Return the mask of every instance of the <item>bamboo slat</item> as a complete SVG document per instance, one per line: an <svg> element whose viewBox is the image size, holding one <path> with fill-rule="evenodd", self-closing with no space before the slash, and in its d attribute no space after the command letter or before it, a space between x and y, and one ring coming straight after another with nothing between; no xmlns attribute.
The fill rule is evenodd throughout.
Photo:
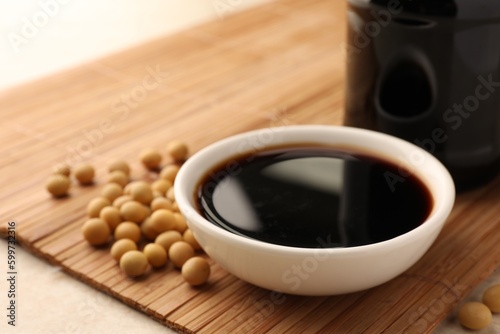
<svg viewBox="0 0 500 334"><path fill-rule="evenodd" d="M142 279L129 279L122 274L106 248L92 248L84 241L80 232L87 202L98 194L106 179L106 163L119 156L132 164L134 180L149 176L137 162L140 151L147 146L162 149L170 139L181 138L195 151L215 141L233 134L253 129L292 124L341 124L343 117L344 75L344 57L341 46L345 32L345 2L324 0L280 0L224 19L202 25L174 35L156 40L109 57L0 93L0 109L3 117L0 126L0 173L2 213L0 232L5 236L7 220L16 220L18 241L33 253L61 267L71 275L112 296L172 328L184 333L300 333L304 332L353 333L430 333L449 312L476 286L500 265L500 178L484 187L458 196L454 210L436 242L424 257L405 273L384 285L362 292L339 296L311 298L277 294L251 285L235 278L210 260L213 273L207 286L191 288L170 265L166 270L155 270ZM96 185L91 187L73 185L70 197L54 201L44 190L44 183L54 165L65 161L72 165L86 161L97 167ZM131 101L125 101L141 90L144 78L156 71L157 86ZM114 128L91 143L84 132L97 130L104 120Z"/></svg>

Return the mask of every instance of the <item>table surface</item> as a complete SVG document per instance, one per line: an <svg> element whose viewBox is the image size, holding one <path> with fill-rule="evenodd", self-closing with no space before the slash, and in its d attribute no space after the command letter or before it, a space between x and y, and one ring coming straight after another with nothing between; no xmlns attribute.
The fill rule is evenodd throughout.
<svg viewBox="0 0 500 334"><path fill-rule="evenodd" d="M135 109L135 114L124 123L116 124L123 129L113 133L86 158L94 163L102 173L111 154L136 159L140 147L146 143L160 147L168 138L184 136L195 150L219 138L248 129L273 125L314 123L341 124L343 63L340 45L343 34L343 5L324 1L280 1L264 9L252 10L237 19L201 26L171 38L152 43L7 92L1 95L0 106L8 118L2 123L4 146L1 152L0 176L3 184L9 185L1 197L7 208L7 218L18 221L20 240L30 247L40 231L22 227L33 223L34 204L49 207L50 199L43 191L43 181L53 164L67 156L66 146L78 145L83 130L88 129L120 94L130 91L151 63L170 70L170 78L160 91L151 94L153 100L174 96L175 103L163 101L173 109L159 111L149 100ZM464 298L477 298L484 287L498 278L491 275L499 263L498 246L490 239L497 236L494 227L499 223L495 210L499 180L490 185L459 197L456 208L437 243L419 263L398 279L361 297L362 302L352 304L352 313L340 318L347 324L369 308L385 306L396 320L381 322L388 329L401 328L430 331L451 311L450 316L437 331L461 330L453 319L453 311ZM101 314L132 317L130 323L119 321L130 328L139 322L145 330L157 330L160 325L62 273L59 269L43 263L20 251L19 256L20 269L27 263L19 277L20 324L29 332L28 317L38 313L29 302L36 292L54 313L49 321L63 332L89 332L90 321L97 325L107 322ZM182 49L194 46L204 46L198 58L185 60L193 66L205 60L211 66L192 69L191 75L184 74ZM202 125L222 109L234 126L200 131ZM259 33L277 34L273 40L259 39L260 44L247 42L255 39L242 22L246 22ZM153 122L174 122L182 129L170 128L171 134L154 133ZM268 17L263 23L276 22L269 30L257 29L255 19ZM60 98L55 89L66 90L80 97L67 101ZM310 36L318 23L337 31ZM200 68L215 72L220 85L210 86L210 75L200 72ZM422 294L405 295L404 284L409 284L414 291L426 291ZM478 232L468 226L469 220L488 228ZM290 27L298 25L301 29L281 33L280 24ZM119 146L128 133L134 133L134 139L127 140L128 147ZM443 306L444 297L450 291L457 295ZM297 46L297 41L311 41L306 50ZM63 117L68 103L72 108L72 118ZM231 109L241 110L244 117L232 116ZM241 86L241 78L251 78L249 86ZM228 73L239 66L242 70L232 77ZM364 319L367 331L375 320ZM72 82L76 78L86 78L87 84ZM104 81L105 85L96 88L88 84ZM305 62L304 56L315 57L316 62ZM170 60L159 56L162 52L169 52ZM194 109L197 113L198 122L191 116ZM397 308L403 305L407 308L400 313ZM194 108L186 112L185 103ZM296 78L301 78L301 85L295 84ZM139 121L144 128L133 127ZM71 316L60 311L71 310ZM273 94L265 94L273 86ZM71 299L71 295L87 297ZM175 44L181 51L172 51ZM409 306L405 298L415 305ZM189 131L191 126L199 131ZM479 284L489 277L489 281Z"/></svg>

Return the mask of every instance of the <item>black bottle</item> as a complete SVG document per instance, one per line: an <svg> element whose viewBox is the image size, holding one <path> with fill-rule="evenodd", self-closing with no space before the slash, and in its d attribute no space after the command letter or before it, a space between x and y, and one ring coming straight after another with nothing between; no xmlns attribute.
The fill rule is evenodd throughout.
<svg viewBox="0 0 500 334"><path fill-rule="evenodd" d="M426 149L443 162L452 175L459 191L481 185L496 176L500 168L500 0L348 0L347 73L347 85L345 125L368 128L398 136Z"/></svg>

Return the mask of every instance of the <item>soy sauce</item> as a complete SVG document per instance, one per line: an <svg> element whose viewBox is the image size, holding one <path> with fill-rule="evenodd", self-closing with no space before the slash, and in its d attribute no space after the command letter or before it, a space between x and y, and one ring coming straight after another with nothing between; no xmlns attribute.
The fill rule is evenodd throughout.
<svg viewBox="0 0 500 334"><path fill-rule="evenodd" d="M420 179L395 164L355 150L313 146L298 147L281 147L234 157L216 166L200 181L196 197L199 211L212 223L233 233L269 243L288 246L310 248L352 247L384 241L408 232L424 222L432 210L433 202L429 191Z"/></svg>

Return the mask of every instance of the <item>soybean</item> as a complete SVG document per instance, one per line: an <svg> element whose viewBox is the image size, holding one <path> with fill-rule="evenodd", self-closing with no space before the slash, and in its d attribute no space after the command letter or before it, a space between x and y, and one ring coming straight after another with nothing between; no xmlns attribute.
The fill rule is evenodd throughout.
<svg viewBox="0 0 500 334"><path fill-rule="evenodd" d="M469 329L476 330L482 329L489 325L492 319L492 315L490 309L485 305L481 303L477 302L467 302L460 307L458 314L458 319L461 325Z"/></svg>
<svg viewBox="0 0 500 334"><path fill-rule="evenodd" d="M166 193L166 198L172 201L173 202L175 202L175 194L173 186L172 188L168 189Z"/></svg>
<svg viewBox="0 0 500 334"><path fill-rule="evenodd" d="M170 180L162 179L161 179L154 181L151 185L151 189L157 191L163 195L165 195L168 189L170 189L172 186L172 182L168 181Z"/></svg>
<svg viewBox="0 0 500 334"><path fill-rule="evenodd" d="M116 226L122 222L121 214L119 209L113 206L107 206L101 209L99 216L102 220L106 222L110 228L111 232L115 230Z"/></svg>
<svg viewBox="0 0 500 334"><path fill-rule="evenodd" d="M71 173L71 170L69 166L67 165L55 165L53 169L53 173L56 174L65 175L63 176L69 177Z"/></svg>
<svg viewBox="0 0 500 334"><path fill-rule="evenodd" d="M155 242L155 243L160 245L168 252L172 244L173 244L178 241L182 241L183 239L181 234L177 231L171 230L173 231L167 231L160 234L156 237Z"/></svg>
<svg viewBox="0 0 500 334"><path fill-rule="evenodd" d="M150 204L150 207L153 212L157 210L162 209L172 210L172 202L164 197L156 197L158 198L154 198Z"/></svg>
<svg viewBox="0 0 500 334"><path fill-rule="evenodd" d="M180 212L178 205L178 204L177 202L173 202L172 205L172 210L176 212Z"/></svg>
<svg viewBox="0 0 500 334"><path fill-rule="evenodd" d="M483 298L482 300L485 305L494 313L500 313L500 284L496 284L488 288L483 294Z"/></svg>
<svg viewBox="0 0 500 334"><path fill-rule="evenodd" d="M110 252L112 256L115 260L119 262L122 256L127 252L133 250L137 250L137 246L136 243L129 239L122 239L115 241L111 248Z"/></svg>
<svg viewBox="0 0 500 334"><path fill-rule="evenodd" d="M151 226L159 233L174 229L176 225L175 217L172 211L164 209L160 209L155 211L154 211L150 217L151 221Z"/></svg>
<svg viewBox="0 0 500 334"><path fill-rule="evenodd" d="M128 195L123 195L117 198L113 201L113 206L118 208L120 209L123 204L127 202L132 201L132 197Z"/></svg>
<svg viewBox="0 0 500 334"><path fill-rule="evenodd" d="M174 140L167 144L167 150L169 154L174 160L175 161L180 162L185 161L188 155L188 148L186 144L185 143L178 140Z"/></svg>
<svg viewBox="0 0 500 334"><path fill-rule="evenodd" d="M87 213L90 218L99 217L100 213L100 212L103 208L108 206L111 205L110 200L104 197L96 197L89 202L87 206Z"/></svg>
<svg viewBox="0 0 500 334"><path fill-rule="evenodd" d="M178 241L173 243L170 247L168 252L168 256L171 261L175 267L181 268L186 261L194 256L195 254L194 250L191 245L184 241Z"/></svg>
<svg viewBox="0 0 500 334"><path fill-rule="evenodd" d="M144 247L143 252L146 256L151 266L155 268L161 267L165 265L167 261L167 254L165 250L162 246L159 245L154 243L149 243L151 244L148 244Z"/></svg>
<svg viewBox="0 0 500 334"><path fill-rule="evenodd" d="M131 200L124 203L120 208L120 212L123 219L127 221L131 221L135 223L139 223L143 221L147 216L148 212L147 212L145 207L140 203L136 201Z"/></svg>
<svg viewBox="0 0 500 334"><path fill-rule="evenodd" d="M183 235L183 240L190 244L193 248L195 250L200 250L201 248L201 247L195 238L191 230L190 229L186 229Z"/></svg>
<svg viewBox="0 0 500 334"><path fill-rule="evenodd" d="M179 167L179 166L171 164L172 165L168 165L163 168L160 173L160 178L170 181L173 184L175 180L177 174L180 168Z"/></svg>
<svg viewBox="0 0 500 334"><path fill-rule="evenodd" d="M82 227L82 232L84 237L90 244L95 246L102 245L107 243L111 234L109 227L107 223L101 219L97 218L91 218L84 223Z"/></svg>
<svg viewBox="0 0 500 334"><path fill-rule="evenodd" d="M130 175L130 168L127 162L126 162L122 160L115 160L111 162L108 167L108 170L110 173L119 170L117 171L121 171L128 176Z"/></svg>
<svg viewBox="0 0 500 334"><path fill-rule="evenodd" d="M93 183L94 181L95 172L94 167L89 164L84 164L77 166L74 171L75 178L76 178L81 185L89 185Z"/></svg>
<svg viewBox="0 0 500 334"><path fill-rule="evenodd" d="M152 241L153 240L157 237L159 233L152 227L150 217L147 217L140 226L141 231L143 236L148 240Z"/></svg>
<svg viewBox="0 0 500 334"><path fill-rule="evenodd" d="M153 193L151 187L147 182L139 181L138 182L134 182L130 187L130 195L133 199L134 200L146 205L149 205L153 199Z"/></svg>
<svg viewBox="0 0 500 334"><path fill-rule="evenodd" d="M123 195L123 190L121 186L119 184L115 183L111 183L104 185L104 186L101 191L101 196L107 198L112 202L117 198Z"/></svg>
<svg viewBox="0 0 500 334"><path fill-rule="evenodd" d="M188 228L187 224L183 216L178 212L174 212L174 215L176 222L175 230L179 231L180 233L184 233Z"/></svg>
<svg viewBox="0 0 500 334"><path fill-rule="evenodd" d="M139 226L136 224L132 222L122 222L116 226L114 233L114 236L116 240L125 239L129 239L137 243L140 239L141 235L141 231Z"/></svg>
<svg viewBox="0 0 500 334"><path fill-rule="evenodd" d="M46 188L49 193L54 197L62 197L67 195L70 187L71 182L67 176L60 174L53 174L49 179L46 184Z"/></svg>
<svg viewBox="0 0 500 334"><path fill-rule="evenodd" d="M108 183L116 183L120 185L121 187L125 187L129 182L129 176L122 171L120 170L115 170L108 175Z"/></svg>
<svg viewBox="0 0 500 334"><path fill-rule="evenodd" d="M151 170L158 169L162 160L162 157L158 150L150 148L149 149L145 149L141 154L140 156L140 160L145 167Z"/></svg>
<svg viewBox="0 0 500 334"><path fill-rule="evenodd" d="M127 276L132 277L136 277L145 274L148 268L148 261L146 256L144 253L137 250L130 250L122 255L119 262L120 268L124 271Z"/></svg>
<svg viewBox="0 0 500 334"><path fill-rule="evenodd" d="M208 279L210 275L210 266L208 262L205 258L199 257L192 257L186 261L182 267L181 272L184 279L191 285L196 286L204 284Z"/></svg>

